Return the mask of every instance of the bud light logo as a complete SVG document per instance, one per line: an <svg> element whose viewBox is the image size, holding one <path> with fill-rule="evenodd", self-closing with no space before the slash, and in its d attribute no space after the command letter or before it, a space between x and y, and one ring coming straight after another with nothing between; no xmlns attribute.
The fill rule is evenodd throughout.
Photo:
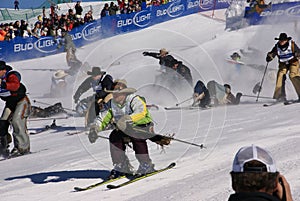
<svg viewBox="0 0 300 201"><path fill-rule="evenodd" d="M97 23L92 23L90 24L89 24L83 28L82 32L82 36L84 40L91 41L99 38L100 36L100 32L101 26L96 24Z"/></svg>
<svg viewBox="0 0 300 201"><path fill-rule="evenodd" d="M286 12L287 15L292 16L300 16L300 5L298 5L287 9Z"/></svg>
<svg viewBox="0 0 300 201"><path fill-rule="evenodd" d="M141 27L147 27L145 26L149 25L151 18L151 12L149 11L140 11L142 12L138 12L133 18L133 22L136 26Z"/></svg>
<svg viewBox="0 0 300 201"><path fill-rule="evenodd" d="M53 38L51 37L43 37L39 39L34 43L34 48L39 51L43 53L48 53L55 52L56 50L56 45ZM29 51L29 48L28 49Z"/></svg>
<svg viewBox="0 0 300 201"><path fill-rule="evenodd" d="M168 7L167 12L170 17L177 17L181 15L184 11L185 8L183 4L179 4L181 3L181 1L177 1L173 3Z"/></svg>
<svg viewBox="0 0 300 201"><path fill-rule="evenodd" d="M200 7L201 8L204 10L207 10L212 9L214 5L214 1L212 0L200 0L200 5L199 3Z"/></svg>

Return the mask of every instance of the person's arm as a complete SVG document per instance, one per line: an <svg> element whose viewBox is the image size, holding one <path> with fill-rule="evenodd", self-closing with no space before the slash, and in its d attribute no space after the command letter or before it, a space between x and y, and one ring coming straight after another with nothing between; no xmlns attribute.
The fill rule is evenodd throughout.
<svg viewBox="0 0 300 201"><path fill-rule="evenodd" d="M273 59L277 54L277 45L275 45L270 52L267 53L266 61L269 62L273 60Z"/></svg>
<svg viewBox="0 0 300 201"><path fill-rule="evenodd" d="M160 53L148 52L143 52L143 56L149 56L153 57L157 59L158 59L162 58L160 57Z"/></svg>
<svg viewBox="0 0 300 201"><path fill-rule="evenodd" d="M92 77L88 77L85 81L84 79L84 83L83 81L76 91L73 97L75 103L77 103L79 100L80 96L91 88L91 84L89 84L93 81L92 80L91 81Z"/></svg>
<svg viewBox="0 0 300 201"><path fill-rule="evenodd" d="M275 192L274 192L277 197L281 200L288 201L293 201L293 200L291 192L290 186L286 179L283 175L280 174L278 177L277 187L276 188Z"/></svg>

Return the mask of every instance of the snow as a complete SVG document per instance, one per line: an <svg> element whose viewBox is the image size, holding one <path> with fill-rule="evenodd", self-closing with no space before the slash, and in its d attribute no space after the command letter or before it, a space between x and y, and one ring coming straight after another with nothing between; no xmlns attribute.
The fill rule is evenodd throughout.
<svg viewBox="0 0 300 201"><path fill-rule="evenodd" d="M234 65L225 62L226 55L236 50L246 49L250 46L261 50L262 54L252 59L265 66L265 55L275 44L274 38L281 32L286 32L299 44L298 36L293 24L266 26L257 26L229 32L224 30L225 23L196 14L153 26L141 31L122 35L100 41L78 49L77 55L80 60L88 62L91 66L100 66L115 78L126 78L130 87L135 87L139 93L145 96L148 102L160 105L159 111L151 110L155 123L155 131L159 133L176 133L175 138L199 144L203 143L207 147L203 149L175 141L162 152L152 141L148 143L151 157L157 168L164 167L172 162L177 162L176 168L140 181L120 189L108 190L103 186L84 192L72 192L75 186L84 186L99 182L106 176L112 167L108 140L98 139L96 143L90 144L86 134L67 136L68 129L58 132L52 130L36 135L31 135L31 151L36 153L9 160L1 161L0 172L1 183L0 188L1 200L44 201L118 200L179 201L217 201L226 200L232 192L230 174L233 157L240 147L255 144L265 148L271 152L277 163L277 168L289 181L295 201L299 201L300 175L300 144L299 105L295 104L287 106L280 104L268 108L262 107L263 103L273 101L260 99L257 103L254 98L242 97L241 104L236 106L220 107L202 111L197 110L167 111L162 107L174 105L192 96L192 88L187 86L181 91L166 85L156 88L152 86L158 67L158 61L153 58L141 56L143 51L157 51L162 47L167 48L174 57L181 60L191 69L195 84L198 78L205 82L214 79L220 83L231 83L233 93L241 92L251 95L254 85L262 79L263 72L244 66L238 72ZM81 72L64 98L43 98L42 94L49 93L52 71L25 70L28 68L47 68L62 69L66 68L65 53L57 55L36 59L9 63L16 69L21 72L23 81L27 87L33 105L46 107L46 105L36 103L32 100L53 104L60 101L67 108L74 108L72 96L80 83L88 76ZM81 117L65 119L57 119L57 125L68 127L72 126L83 127L85 120ZM272 96L275 80L266 76L261 96ZM52 123L51 119L39 121L29 121L28 125L29 129L38 128ZM296 94L288 78L287 93L289 99L297 98ZM138 164L131 149L127 149L127 153L132 164L137 168ZM277 61L271 61L269 68L277 68ZM104 131L101 135L108 136L109 131Z"/></svg>

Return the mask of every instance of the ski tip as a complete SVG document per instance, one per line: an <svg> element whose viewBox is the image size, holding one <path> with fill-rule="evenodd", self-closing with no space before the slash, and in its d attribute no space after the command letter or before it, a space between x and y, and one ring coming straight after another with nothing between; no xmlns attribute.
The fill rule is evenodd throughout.
<svg viewBox="0 0 300 201"><path fill-rule="evenodd" d="M175 164L177 163L173 162L169 165L170 169L171 167L175 167L177 165Z"/></svg>
<svg viewBox="0 0 300 201"><path fill-rule="evenodd" d="M80 191L84 191L85 190L79 187L74 187L74 190L78 192Z"/></svg>
<svg viewBox="0 0 300 201"><path fill-rule="evenodd" d="M109 184L108 186L107 184L107 188L112 189L116 189L120 187L121 186L116 185L113 185Z"/></svg>

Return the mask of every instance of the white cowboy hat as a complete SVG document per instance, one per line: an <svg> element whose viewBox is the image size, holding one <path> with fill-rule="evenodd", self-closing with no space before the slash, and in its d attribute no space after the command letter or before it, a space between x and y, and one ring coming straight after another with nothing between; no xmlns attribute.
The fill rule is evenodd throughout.
<svg viewBox="0 0 300 201"><path fill-rule="evenodd" d="M53 76L55 80L56 79L61 79L67 76L68 74L63 70L59 70L55 72Z"/></svg>

